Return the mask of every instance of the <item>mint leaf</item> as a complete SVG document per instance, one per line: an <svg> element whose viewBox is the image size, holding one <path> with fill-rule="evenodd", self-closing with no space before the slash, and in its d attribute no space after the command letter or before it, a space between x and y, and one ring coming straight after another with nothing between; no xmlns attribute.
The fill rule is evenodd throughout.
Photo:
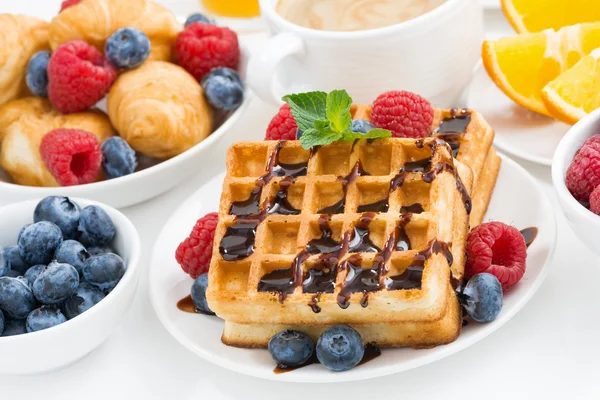
<svg viewBox="0 0 600 400"><path fill-rule="evenodd" d="M331 129L327 129L322 131L312 128L303 132L303 133L300 139L300 144L304 149L308 150L315 146L330 144L336 141L341 139L342 135L341 133L332 131Z"/></svg>
<svg viewBox="0 0 600 400"><path fill-rule="evenodd" d="M314 129L316 129L320 131L325 130L329 130L331 125L330 121L326 120L316 120L314 123Z"/></svg>
<svg viewBox="0 0 600 400"><path fill-rule="evenodd" d="M392 135L390 131L384 129L376 128L371 130L366 134L355 132L347 131L342 134L341 140L348 141L359 139L371 139L386 138L390 138Z"/></svg>
<svg viewBox="0 0 600 400"><path fill-rule="evenodd" d="M352 119L350 112L350 108L352 104L352 99L345 90L334 90L327 95L326 104L326 115L328 120L331 121L331 125L333 129L339 132L344 132L351 129Z"/></svg>
<svg viewBox="0 0 600 400"><path fill-rule="evenodd" d="M313 128L316 120L327 120L326 109L327 94L324 92L306 92L308 93L292 94L284 96L282 100L289 104L293 115L300 130L304 132Z"/></svg>

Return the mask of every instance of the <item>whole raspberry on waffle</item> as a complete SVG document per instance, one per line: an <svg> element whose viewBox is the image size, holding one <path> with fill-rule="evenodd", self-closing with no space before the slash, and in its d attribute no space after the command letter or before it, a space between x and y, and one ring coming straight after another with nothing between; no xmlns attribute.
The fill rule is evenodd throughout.
<svg viewBox="0 0 600 400"><path fill-rule="evenodd" d="M212 253L214 237L218 219L218 214L214 212L206 215L198 220L189 236L178 246L175 256L177 261L185 272L195 279L204 273L208 272Z"/></svg>
<svg viewBox="0 0 600 400"><path fill-rule="evenodd" d="M40 146L40 153L43 161L49 171L61 186L70 186L94 182L98 175L101 167L102 159L102 154L100 144L96 136L86 131L75 129L66 129L62 128L50 132L44 136Z"/></svg>
<svg viewBox="0 0 600 400"><path fill-rule="evenodd" d="M71 113L83 111L93 106L107 94L117 76L117 69L109 63L102 53L92 46L81 40L74 40L61 45L53 52L48 65L48 96L54 107L64 113Z"/></svg>
<svg viewBox="0 0 600 400"><path fill-rule="evenodd" d="M566 173L566 186L573 196L580 202L588 202L592 192L600 183L600 135L595 135L588 139L581 147L576 154Z"/></svg>
<svg viewBox="0 0 600 400"><path fill-rule="evenodd" d="M225 67L233 69L237 69L240 58L240 52L237 34L229 29L209 24L197 23L193 23L186 28L178 35L175 48L178 64L190 73L199 81L209 72L214 68L221 67Z"/></svg>
<svg viewBox="0 0 600 400"><path fill-rule="evenodd" d="M504 291L508 290L518 282L524 274L526 267L527 247L524 238L518 229L500 222L492 222L479 225L469 233L466 246L467 258L465 268L465 277L469 279L476 274L484 272L494 274L502 285Z"/></svg>
<svg viewBox="0 0 600 400"><path fill-rule="evenodd" d="M64 0L61 4L60 12L61 12L67 8L77 4L81 2L83 0Z"/></svg>
<svg viewBox="0 0 600 400"><path fill-rule="evenodd" d="M373 125L379 128L387 129L391 131L394 137L405 138L422 138L430 135L434 114L431 104L425 99L414 93L406 91L390 91L379 95L373 104L370 118Z"/></svg>
<svg viewBox="0 0 600 400"><path fill-rule="evenodd" d="M266 133L265 140L295 140L298 127L296 122L291 112L290 106L287 104L282 105L277 114L273 117L268 126Z"/></svg>
<svg viewBox="0 0 600 400"><path fill-rule="evenodd" d="M592 192L589 199L590 209L593 212L598 215L600 215L600 186L599 184Z"/></svg>

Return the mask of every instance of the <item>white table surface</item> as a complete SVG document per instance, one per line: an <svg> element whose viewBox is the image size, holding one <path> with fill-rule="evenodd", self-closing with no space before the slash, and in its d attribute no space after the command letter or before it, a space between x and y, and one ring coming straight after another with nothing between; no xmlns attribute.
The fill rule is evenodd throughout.
<svg viewBox="0 0 600 400"><path fill-rule="evenodd" d="M285 400L320 398L361 399L478 399L599 398L600 342L599 295L600 270L597 258L577 240L560 211L551 186L550 169L525 162L520 163L536 177L553 204L558 222L558 248L545 284L517 316L498 331L470 348L436 363L396 375L362 382L322 385L275 383L256 379L230 372L200 359L175 341L160 324L150 304L147 287L147 274L143 274L135 301L126 320L103 345L87 357L66 369L38 376L0 376L0 399L148 399L246 399ZM156 237L172 212L223 165L226 146L237 140L262 139L267 122L276 110L255 99L248 111L211 159L199 164L197 176L171 192L148 202L123 210L139 229L143 245L142 266L147 269L152 247ZM0 12L22 12L49 18L58 8L59 0L1 0ZM511 33L500 12L492 11L486 15L487 31L490 37ZM191 3L186 0L162 0L180 12L188 11ZM260 46L262 36L246 39L251 47Z"/></svg>

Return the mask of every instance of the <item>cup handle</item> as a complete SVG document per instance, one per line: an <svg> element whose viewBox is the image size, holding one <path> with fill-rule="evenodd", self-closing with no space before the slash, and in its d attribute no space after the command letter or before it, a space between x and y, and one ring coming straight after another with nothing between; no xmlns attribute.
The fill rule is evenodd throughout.
<svg viewBox="0 0 600 400"><path fill-rule="evenodd" d="M282 103L281 98L274 89L274 85L278 70L282 61L288 57L293 56L304 56L304 42L297 36L290 33L280 33L268 40L265 47L262 52L252 55L249 61L247 74L249 84L252 90L263 100L278 106Z"/></svg>

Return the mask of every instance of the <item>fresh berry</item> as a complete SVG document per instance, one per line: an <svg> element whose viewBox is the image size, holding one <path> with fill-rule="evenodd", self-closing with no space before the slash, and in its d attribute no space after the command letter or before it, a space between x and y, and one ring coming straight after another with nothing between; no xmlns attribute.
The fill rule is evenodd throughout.
<svg viewBox="0 0 600 400"><path fill-rule="evenodd" d="M218 213L209 213L197 221L191 233L178 247L175 255L177 261L185 272L195 279L208 271L212 255L214 236L218 220Z"/></svg>
<svg viewBox="0 0 600 400"><path fill-rule="evenodd" d="M575 198L577 200L581 202L589 202L591 193L594 189L600 185L600 135L596 135L589 138L581 147L576 154L566 173L566 185L568 189Z"/></svg>
<svg viewBox="0 0 600 400"><path fill-rule="evenodd" d="M116 67L124 69L131 69L139 66L147 59L150 53L151 44L149 38L141 31L135 28L129 27L119 29L115 32L107 39L105 47L105 54L109 61Z"/></svg>
<svg viewBox="0 0 600 400"><path fill-rule="evenodd" d="M301 136L302 138L303 132L303 131L298 128L296 131L296 140L300 140Z"/></svg>
<svg viewBox="0 0 600 400"><path fill-rule="evenodd" d="M189 16L185 22L184 27L186 28L190 25L194 23L199 22L206 24L215 24L215 21L200 13L196 13Z"/></svg>
<svg viewBox="0 0 600 400"><path fill-rule="evenodd" d="M29 313L36 307L36 302L33 293L28 284L17 278L7 277L0 277L0 307L8 317L19 319L26 318Z"/></svg>
<svg viewBox="0 0 600 400"><path fill-rule="evenodd" d="M105 58L103 54L94 47L81 40L74 40L60 45L52 54L48 66L49 83L48 88L48 96L54 107L64 113L73 113L83 111L93 106L107 94L117 76L117 69Z"/></svg>
<svg viewBox="0 0 600 400"><path fill-rule="evenodd" d="M300 366L308 361L314 352L314 344L311 338L306 334L302 332L291 330L284 330L271 337L268 344L268 350L271 356L278 366L283 368Z"/></svg>
<svg viewBox="0 0 600 400"><path fill-rule="evenodd" d="M63 240L62 232L58 226L53 223L46 221L41 221L28 226L19 238L18 245L20 254L23 260L30 265L43 264L48 264L53 259L55 251Z"/></svg>
<svg viewBox="0 0 600 400"><path fill-rule="evenodd" d="M48 306L44 305L34 310L27 316L26 323L26 329L28 333L34 332L50 328L66 322L67 319L59 309L53 306Z"/></svg>
<svg viewBox="0 0 600 400"><path fill-rule="evenodd" d="M44 97L48 97L48 65L51 55L50 51L41 51L34 54L28 62L26 76L26 83L31 93L37 96Z"/></svg>
<svg viewBox="0 0 600 400"><path fill-rule="evenodd" d="M86 282L82 282L75 293L65 300L62 307L65 315L69 320L79 315L88 310L99 302L105 297L103 292L97 287Z"/></svg>
<svg viewBox="0 0 600 400"><path fill-rule="evenodd" d="M208 273L202 273L194 282L191 289L191 297L196 307L196 310L203 313L208 314L215 315L209 307L206 297L206 292L208 288Z"/></svg>
<svg viewBox="0 0 600 400"><path fill-rule="evenodd" d="M80 242L73 240L66 240L61 243L57 249L55 253L55 260L60 263L65 263L73 266L78 272L81 278L83 272L83 268L85 261L91 256Z"/></svg>
<svg viewBox="0 0 600 400"><path fill-rule="evenodd" d="M360 334L354 329L346 325L336 325L324 331L318 340L316 347L316 352L318 360L328 369L335 371L345 371L353 368L362 360L364 353L364 343Z"/></svg>
<svg viewBox="0 0 600 400"><path fill-rule="evenodd" d="M8 271L8 272L5 276L13 278L18 278L23 276L17 271L12 269Z"/></svg>
<svg viewBox="0 0 600 400"><path fill-rule="evenodd" d="M498 315L502 308L503 295L502 286L497 277L489 273L479 273L472 277L466 284L462 294L460 294L461 302L467 313L473 320L483 323L493 321Z"/></svg>
<svg viewBox="0 0 600 400"><path fill-rule="evenodd" d="M179 34L176 43L176 53L178 64L190 73L199 81L214 68L221 67L225 67L233 69L237 69L240 59L240 51L237 34L229 29L210 24L196 23L188 26Z"/></svg>
<svg viewBox="0 0 600 400"><path fill-rule="evenodd" d="M135 151L134 151L124 139L115 136L107 140L102 144L101 149L103 157L102 165L102 169L106 178L111 179L128 175L133 173L138 165Z"/></svg>
<svg viewBox="0 0 600 400"><path fill-rule="evenodd" d="M125 273L126 268L124 260L120 256L110 253L90 257L85 263L83 269L83 276L86 281L107 293L111 291L118 283Z"/></svg>
<svg viewBox="0 0 600 400"><path fill-rule="evenodd" d="M592 192L589 199L590 206L590 210L595 213L595 214L600 215L600 186L599 184Z"/></svg>
<svg viewBox="0 0 600 400"><path fill-rule="evenodd" d="M0 309L0 336L2 336L4 331L5 323L5 318L3 313Z"/></svg>
<svg viewBox="0 0 600 400"><path fill-rule="evenodd" d="M38 301L44 304L57 304L63 301L74 293L79 285L79 275L73 266L64 263L52 262L42 271L34 282L32 288L34 294Z"/></svg>
<svg viewBox="0 0 600 400"><path fill-rule="evenodd" d="M294 140L297 136L297 132L299 129L295 120L291 112L291 107L287 104L282 105L277 114L273 117L268 126L266 134L265 140Z"/></svg>
<svg viewBox="0 0 600 400"><path fill-rule="evenodd" d="M405 138L422 138L430 135L433 118L433 109L430 103L420 96L411 92L403 91L391 91L382 94L374 101L371 113L371 123L376 127L386 129L391 131L394 137Z"/></svg>
<svg viewBox="0 0 600 400"><path fill-rule="evenodd" d="M25 325L26 321L25 319L15 319L6 317L4 327L4 331L1 335L5 337L19 335L27 333Z"/></svg>
<svg viewBox="0 0 600 400"><path fill-rule="evenodd" d="M31 222L30 224L24 225L19 231L17 238L17 243L20 238L22 234L25 230L25 229L31 225L32 225Z"/></svg>
<svg viewBox="0 0 600 400"><path fill-rule="evenodd" d="M107 253L111 253L118 254L112 247L108 246L91 246L93 247L88 247L87 250L90 256L94 256Z"/></svg>
<svg viewBox="0 0 600 400"><path fill-rule="evenodd" d="M9 266L11 270L15 271L22 275L26 272L29 267L29 264L25 262L23 258L20 253L19 248L16 244L12 246L9 246L4 249L4 254L8 261Z"/></svg>
<svg viewBox="0 0 600 400"><path fill-rule="evenodd" d="M35 281L47 266L40 264L31 267L25 272L24 277L27 281L30 287L32 287Z"/></svg>
<svg viewBox="0 0 600 400"><path fill-rule="evenodd" d="M215 68L202 78L202 86L206 97L209 102L215 109L229 111L238 108L242 103L244 95L244 89L243 84L238 74L233 70L229 68Z"/></svg>
<svg viewBox="0 0 600 400"><path fill-rule="evenodd" d="M74 239L77 235L77 227L79 223L80 213L80 207L74 202L67 197L57 196L50 196L41 200L36 207L34 211L34 222L47 221L51 222L57 225L61 230L65 239Z"/></svg>
<svg viewBox="0 0 600 400"><path fill-rule="evenodd" d="M515 285L522 277L526 268L527 247L523 237L518 229L500 222L490 222L479 225L470 232L467 241L467 258L465 268L465 276L468 280L475 275L484 272L491 273L497 277L505 291Z"/></svg>
<svg viewBox="0 0 600 400"><path fill-rule="evenodd" d="M100 170L102 159L102 155L99 142L95 135L81 130L60 128L50 132L43 137L40 147L40 154L45 165L52 175L61 186L70 186L90 183L95 181Z"/></svg>
<svg viewBox="0 0 600 400"><path fill-rule="evenodd" d="M359 119L361 120L353 120L352 123L352 131L366 134L373 129L375 129L375 126L369 122L370 121Z"/></svg>
<svg viewBox="0 0 600 400"><path fill-rule="evenodd" d="M6 249L0 249L0 277L6 276L11 269L8 257L5 253L6 253Z"/></svg>
<svg viewBox="0 0 600 400"><path fill-rule="evenodd" d="M83 0L64 0L61 5L60 12L61 12L67 8L77 4L81 2Z"/></svg>
<svg viewBox="0 0 600 400"><path fill-rule="evenodd" d="M99 206L92 205L83 209L80 214L80 219L78 229L80 242L86 247L97 246L104 246L110 244L116 233L116 229L112 220L108 214Z"/></svg>

